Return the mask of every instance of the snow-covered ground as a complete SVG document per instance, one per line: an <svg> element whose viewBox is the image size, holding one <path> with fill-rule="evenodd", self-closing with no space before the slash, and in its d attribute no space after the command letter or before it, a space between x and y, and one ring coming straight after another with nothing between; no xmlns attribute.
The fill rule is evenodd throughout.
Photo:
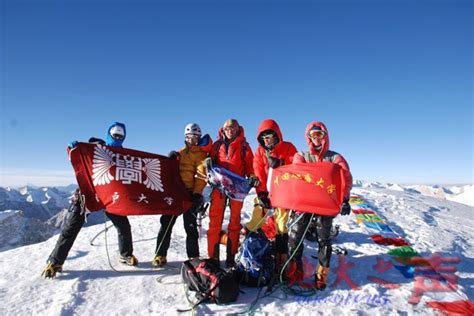
<svg viewBox="0 0 474 316"><path fill-rule="evenodd" d="M412 305L407 302L414 289L413 279L406 279L395 269L377 275L375 265L379 259L390 260L387 251L395 247L375 244L370 237L374 233L362 224L357 224L355 215L337 217L334 222L341 225L341 232L335 243L350 250L344 260L355 264L347 272L351 280L361 288L353 291L344 280L334 288L329 288L314 297L304 300L294 296L287 296L279 288L270 296L259 299L253 311L271 314L391 315L400 314L435 314L424 304L431 299L446 300L474 299L474 252L472 244L474 223L472 206L428 196L395 186L391 189L373 186L355 188L353 192L362 196L396 233L407 241L424 257L429 257L436 251L442 255L459 257L460 262L455 265L459 279L457 292L423 295L420 304ZM57 241L57 235L44 242L0 252L0 315L129 315L158 314L175 315L178 308L188 308L179 272L173 268L157 271L150 268L154 252L156 235L159 228L159 216L130 216L134 241L135 254L141 262L138 268L119 266L115 229L110 229L107 235L109 255L113 266L122 272L114 272L108 264L106 243L102 234L91 247L88 241L103 229L103 225L85 227L80 233L64 266L65 271L53 280L44 280L40 275L49 254ZM245 311L257 296L258 290L243 287L243 292L236 303L227 305L203 304L197 307L197 314L222 313L236 313ZM185 233L181 218L176 223L168 256L169 264L177 268L185 258ZM388 289L375 282L369 280L368 276L378 276L401 286L396 289ZM242 223L249 219L254 195L250 195L245 202ZM336 280L335 268L339 265L339 258L334 255L331 264L332 269L329 285ZM315 243L306 243L305 255L310 256L316 253ZM200 241L201 255L206 255L206 240L204 236ZM203 223L203 234L208 224L207 218ZM221 259L225 248L221 247Z"/></svg>
<svg viewBox="0 0 474 316"><path fill-rule="evenodd" d="M354 184L355 187L386 189L400 191L406 191L412 193L416 193L427 196L434 197L441 199L445 199L468 205L474 206L474 185L471 184L467 185L449 185L445 186L420 184L416 185L404 185L388 183L373 182L369 182L362 180L356 180Z"/></svg>

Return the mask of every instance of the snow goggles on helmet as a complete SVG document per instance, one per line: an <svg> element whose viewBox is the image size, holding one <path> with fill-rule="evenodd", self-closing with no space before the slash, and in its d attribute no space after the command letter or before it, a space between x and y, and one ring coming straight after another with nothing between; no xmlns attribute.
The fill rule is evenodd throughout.
<svg viewBox="0 0 474 316"><path fill-rule="evenodd" d="M308 134L308 137L311 139L323 139L325 135L325 132L321 130L310 130Z"/></svg>
<svg viewBox="0 0 474 316"><path fill-rule="evenodd" d="M235 119L230 119L226 121L225 122L223 126L223 130L226 131L233 130L237 130L239 128L239 124L237 120Z"/></svg>

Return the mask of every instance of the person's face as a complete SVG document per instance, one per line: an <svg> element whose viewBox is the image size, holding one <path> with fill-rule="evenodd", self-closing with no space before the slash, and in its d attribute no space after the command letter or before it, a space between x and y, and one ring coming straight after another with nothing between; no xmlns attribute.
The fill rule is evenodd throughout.
<svg viewBox="0 0 474 316"><path fill-rule="evenodd" d="M190 146L194 146L198 145L200 138L200 136L195 134L186 134L185 137L185 142Z"/></svg>
<svg viewBox="0 0 474 316"><path fill-rule="evenodd" d="M271 133L272 134L263 135L262 138L265 145L265 147L269 147L275 144L276 140L275 134Z"/></svg>
<svg viewBox="0 0 474 316"><path fill-rule="evenodd" d="M325 135L325 132L320 130L311 130L308 135L312 142L315 147L319 147L322 145L322 141Z"/></svg>
<svg viewBox="0 0 474 316"><path fill-rule="evenodd" d="M239 129L239 127L238 126L234 124L235 125L229 126L224 127L224 134L228 140L233 140L237 137Z"/></svg>
<svg viewBox="0 0 474 316"><path fill-rule="evenodd" d="M124 129L120 126L118 125L114 125L110 130L110 134L114 140L121 141L125 138L125 133Z"/></svg>

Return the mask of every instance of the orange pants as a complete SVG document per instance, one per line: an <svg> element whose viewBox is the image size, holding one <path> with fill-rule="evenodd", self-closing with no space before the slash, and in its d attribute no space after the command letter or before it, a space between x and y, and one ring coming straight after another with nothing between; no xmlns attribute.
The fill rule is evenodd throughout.
<svg viewBox="0 0 474 316"><path fill-rule="evenodd" d="M209 227L207 235L208 245L208 257L219 258L220 233L222 228L223 221L227 197L217 189L214 189L211 194L211 203L209 213ZM234 255L238 252L240 229L241 231L241 210L244 202L234 200L230 200L230 221L228 225L228 232L227 255Z"/></svg>

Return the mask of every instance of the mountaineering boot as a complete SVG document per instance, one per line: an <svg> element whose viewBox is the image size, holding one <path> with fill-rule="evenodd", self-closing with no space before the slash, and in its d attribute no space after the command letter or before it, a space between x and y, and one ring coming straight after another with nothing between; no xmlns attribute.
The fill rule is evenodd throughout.
<svg viewBox="0 0 474 316"><path fill-rule="evenodd" d="M46 278L55 278L56 274L57 273L62 272L62 265L51 263L53 262L49 262L48 264L42 272L41 276L43 276Z"/></svg>
<svg viewBox="0 0 474 316"><path fill-rule="evenodd" d="M304 277L303 264L301 260L297 260L293 259L294 260L291 260L285 272L286 272L286 280L290 282L290 284L298 283L302 281L303 281Z"/></svg>
<svg viewBox="0 0 474 316"><path fill-rule="evenodd" d="M161 256L157 255L157 257L156 255L152 261L152 266L155 267L162 267L166 265L167 261L167 260L166 256Z"/></svg>
<svg viewBox="0 0 474 316"><path fill-rule="evenodd" d="M315 277L315 281L316 289L320 290L324 290L325 289L327 285L327 281L330 268L328 267L318 266L317 273L316 271Z"/></svg>
<svg viewBox="0 0 474 316"><path fill-rule="evenodd" d="M120 255L119 262L130 266L136 266L138 265L138 261L137 258L133 255L129 256L125 256L127 257L121 256Z"/></svg>

